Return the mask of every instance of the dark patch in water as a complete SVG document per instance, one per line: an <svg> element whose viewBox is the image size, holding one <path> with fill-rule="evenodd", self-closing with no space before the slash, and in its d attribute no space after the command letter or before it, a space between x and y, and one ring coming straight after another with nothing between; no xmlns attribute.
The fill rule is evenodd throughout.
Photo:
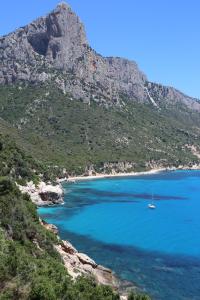
<svg viewBox="0 0 200 300"><path fill-rule="evenodd" d="M101 197L101 201L101 203L103 199L102 198L105 197L109 198L110 197L114 197L118 198L120 197L133 198L146 199L148 200L152 198L152 195L147 193L140 193L142 194L134 193L127 193L121 192L123 193L107 191L103 191L93 188L81 188L74 192L77 194L81 193L80 194L81 197L85 197L82 195L87 194L87 199L90 195L94 196L98 196ZM179 196L165 195L155 194L154 197L155 200L186 200L189 198L187 197Z"/></svg>
<svg viewBox="0 0 200 300"><path fill-rule="evenodd" d="M99 263L104 265L114 270L117 274L121 274L121 278L136 283L141 290L150 294L154 300L167 300L171 299L182 300L188 299L199 300L200 291L200 287L199 283L200 279L200 259L192 257L188 257L180 255L167 255L162 253L150 251L145 251L135 247L129 246L123 246L112 244L106 244L93 239L66 231L60 231L62 238L67 239L79 249L79 251L87 253L89 255Z"/></svg>

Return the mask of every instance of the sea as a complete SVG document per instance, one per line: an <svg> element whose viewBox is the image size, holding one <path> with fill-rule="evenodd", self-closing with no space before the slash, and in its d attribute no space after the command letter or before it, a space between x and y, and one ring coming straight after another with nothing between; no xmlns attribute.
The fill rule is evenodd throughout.
<svg viewBox="0 0 200 300"><path fill-rule="evenodd" d="M77 181L76 183L64 183L65 199L64 205L39 208L38 210L41 217L48 222L54 224L58 227L61 238L68 240L81 252L86 253L98 263L110 268L122 279L132 282L139 290L148 294L155 300L200 300L200 170L181 170L134 176L128 176ZM151 209L147 206L153 202L155 209Z"/></svg>

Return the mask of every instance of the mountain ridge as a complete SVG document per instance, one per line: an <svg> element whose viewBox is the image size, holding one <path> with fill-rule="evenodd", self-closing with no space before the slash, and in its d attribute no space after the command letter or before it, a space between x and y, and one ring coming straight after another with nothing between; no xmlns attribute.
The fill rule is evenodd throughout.
<svg viewBox="0 0 200 300"><path fill-rule="evenodd" d="M0 117L8 124L15 128L15 132L2 125L5 131L16 138L25 150L41 161L48 165L56 165L67 170L71 174L87 174L89 169L95 172L110 172L109 166L116 166L115 171L126 172L124 166L129 166L129 171L135 171L146 170L156 166L167 168L171 167L199 165L200 141L200 102L184 94L173 88L150 82L147 78L138 68L136 63L117 57L104 58L88 45L84 28L80 20L68 5L60 4L47 16L39 18L35 21L0 39Z"/></svg>
<svg viewBox="0 0 200 300"><path fill-rule="evenodd" d="M44 17L40 17L28 25L24 26L9 34L0 38L0 59L1 63L0 78L0 84L10 84L18 82L27 82L34 84L53 81L64 93L70 92L75 99L82 99L88 103L92 100L101 104L111 105L123 105L122 97L125 96L132 100L134 100L144 103L151 103L156 107L160 106L155 104L158 98L171 103L178 101L182 102L191 108L200 111L200 104L197 99L187 96L173 88L154 83L150 83L144 73L140 71L136 63L125 58L115 57L104 57L91 48L87 40L84 26L78 17L67 3L62 2L51 12Z"/></svg>

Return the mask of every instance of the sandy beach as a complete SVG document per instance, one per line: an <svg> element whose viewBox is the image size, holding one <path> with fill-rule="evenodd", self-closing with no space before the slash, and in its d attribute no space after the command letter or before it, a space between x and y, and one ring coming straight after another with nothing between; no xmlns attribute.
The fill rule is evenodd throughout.
<svg viewBox="0 0 200 300"><path fill-rule="evenodd" d="M175 168L171 168L167 169L165 168L161 168L159 169L153 169L148 171L138 172L123 173L107 174L99 174L88 176L76 176L67 178L66 180L69 181L85 180L99 179L104 178L119 177L136 176L152 174L154 174L165 171L176 170Z"/></svg>
<svg viewBox="0 0 200 300"><path fill-rule="evenodd" d="M74 176L67 178L65 178L58 181L62 182L66 181L70 182L82 180L88 180L105 178L118 177L137 176L144 175L155 174L166 171L186 170L200 170L200 165L195 165L190 167L188 166L171 167L165 168L158 168L152 169L148 171L136 172L122 173L104 174L101 173L93 175L83 176L85 175L79 176Z"/></svg>

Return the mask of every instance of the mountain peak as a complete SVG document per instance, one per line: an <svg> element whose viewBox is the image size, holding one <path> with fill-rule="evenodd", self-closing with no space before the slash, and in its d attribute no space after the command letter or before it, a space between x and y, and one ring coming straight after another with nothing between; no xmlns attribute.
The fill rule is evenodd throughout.
<svg viewBox="0 0 200 300"><path fill-rule="evenodd" d="M185 96L171 88L159 87L158 85L148 84L148 79L139 69L135 62L120 58L114 57L104 57L96 53L88 44L84 27L78 16L74 13L70 6L65 2L60 2L54 10L44 17L39 18L28 25L19 29L8 35L0 38L0 59L1 63L0 76L0 84L10 84L16 82L28 82L32 83L49 82L54 82L65 92L71 93L74 98L88 100L93 99L97 102L104 103L120 104L123 95L126 98L137 100L140 102L151 102L156 108L155 99L166 98L173 101L177 99L190 104L193 103L200 108L198 103Z"/></svg>
<svg viewBox="0 0 200 300"><path fill-rule="evenodd" d="M63 9L69 9L70 7L71 6L64 1L60 1L62 2L58 3L57 7Z"/></svg>
<svg viewBox="0 0 200 300"><path fill-rule="evenodd" d="M56 7L53 11L54 12L68 11L72 11L70 5L63 1L59 3L58 4Z"/></svg>

